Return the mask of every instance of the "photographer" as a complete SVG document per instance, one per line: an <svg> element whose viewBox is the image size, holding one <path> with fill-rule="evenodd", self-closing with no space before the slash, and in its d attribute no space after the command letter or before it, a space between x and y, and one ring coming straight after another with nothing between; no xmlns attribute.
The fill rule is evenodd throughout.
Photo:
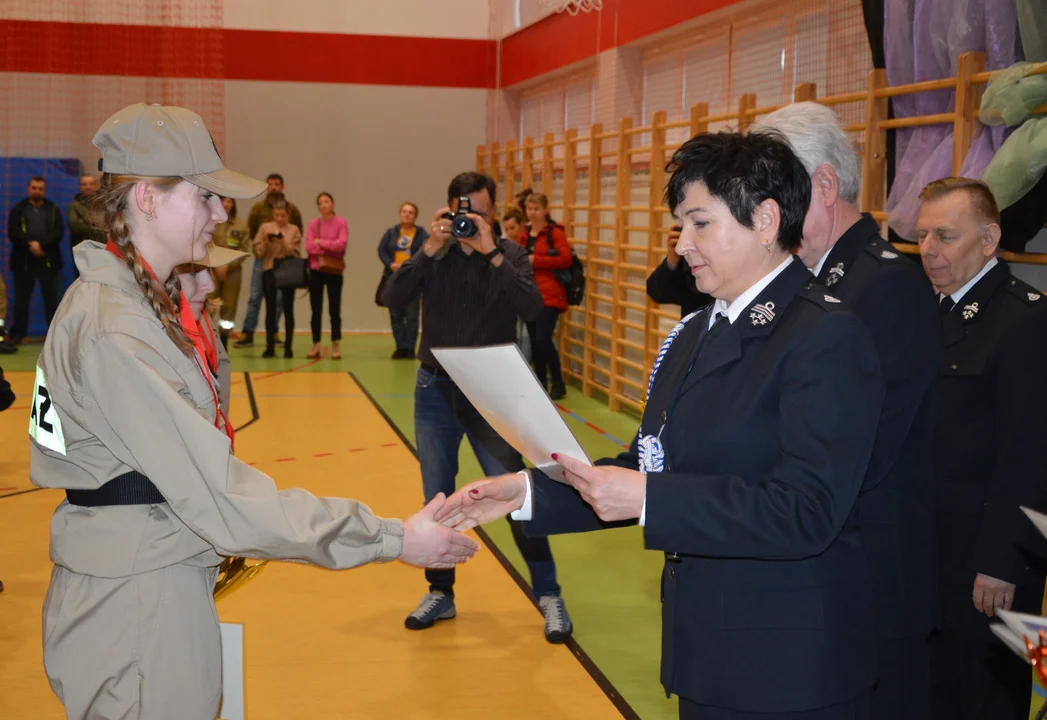
<svg viewBox="0 0 1047 720"><path fill-rule="evenodd" d="M381 300L392 312L400 312L421 295L423 317L415 400L415 426L425 499L455 492L460 441L466 435L486 476L523 470L522 456L492 429L440 366L430 350L434 347L472 347L516 342L517 316L529 322L539 316L544 305L525 249L508 239L495 240L490 226L495 198L495 182L489 177L472 171L455 176L448 189L448 205L433 214L429 238L388 280ZM551 642L564 642L573 630L556 581L556 570L547 539L524 537L517 522L511 522L514 538L530 570L534 595L545 617L545 636ZM455 617L454 570L426 570L430 590L404 622L409 629L426 629L439 621Z"/></svg>
<svg viewBox="0 0 1047 720"><path fill-rule="evenodd" d="M713 302L710 296L699 291L689 265L685 262L681 262L681 257L675 250L683 228L675 224L668 233L666 258L656 268L648 278L646 286L648 296L655 302L661 304L675 304L681 306L681 318L686 317L700 308Z"/></svg>

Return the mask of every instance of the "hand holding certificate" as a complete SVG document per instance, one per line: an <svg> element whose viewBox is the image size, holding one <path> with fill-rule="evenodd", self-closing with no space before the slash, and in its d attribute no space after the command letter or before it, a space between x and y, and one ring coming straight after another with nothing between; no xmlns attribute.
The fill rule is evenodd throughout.
<svg viewBox="0 0 1047 720"><path fill-rule="evenodd" d="M552 459L554 454L566 455L592 465L583 449L540 384L515 344L488 347L432 349L433 354L446 372L493 429L526 459L549 477L565 483L563 468Z"/></svg>

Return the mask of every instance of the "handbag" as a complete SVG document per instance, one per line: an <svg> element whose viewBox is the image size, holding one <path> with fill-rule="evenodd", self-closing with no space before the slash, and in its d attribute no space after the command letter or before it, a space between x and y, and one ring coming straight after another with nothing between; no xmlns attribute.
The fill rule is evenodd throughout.
<svg viewBox="0 0 1047 720"><path fill-rule="evenodd" d="M345 264L344 259L325 255L319 255L318 260L317 271L329 274L342 274L345 269Z"/></svg>
<svg viewBox="0 0 1047 720"><path fill-rule="evenodd" d="M276 260L274 264L274 278L277 288L284 290L293 290L308 287L308 275L309 269L307 260L297 256L292 256Z"/></svg>
<svg viewBox="0 0 1047 720"><path fill-rule="evenodd" d="M385 307L384 303L382 300L382 294L386 285L388 278L391 277L391 273L383 273L383 274L377 287L375 297L375 304L379 307Z"/></svg>

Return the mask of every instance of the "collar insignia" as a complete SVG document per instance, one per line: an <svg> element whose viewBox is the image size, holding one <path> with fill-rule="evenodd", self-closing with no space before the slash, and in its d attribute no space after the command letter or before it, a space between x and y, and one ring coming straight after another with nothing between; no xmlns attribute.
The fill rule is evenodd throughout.
<svg viewBox="0 0 1047 720"><path fill-rule="evenodd" d="M753 326L765 326L774 319L775 315L774 311L776 306L772 300L765 303L759 304L752 306L749 317Z"/></svg>

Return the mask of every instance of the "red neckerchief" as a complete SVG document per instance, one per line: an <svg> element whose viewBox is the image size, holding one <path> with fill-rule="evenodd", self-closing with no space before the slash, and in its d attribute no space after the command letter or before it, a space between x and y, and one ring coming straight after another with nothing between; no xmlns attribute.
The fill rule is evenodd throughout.
<svg viewBox="0 0 1047 720"><path fill-rule="evenodd" d="M216 387L217 379L217 352L213 340L215 335L205 312L202 317L205 319L206 329L193 317L192 309L183 293L180 298L178 313L183 331L193 343L195 350L194 358L199 369L211 391L216 410L215 427L223 431L229 438L232 445L234 438L234 431L232 426L221 407ZM119 257L124 258L118 246L110 239L106 246L108 250ZM142 265L148 274L162 286L147 261L141 257ZM165 292L164 298L173 313L174 308Z"/></svg>

